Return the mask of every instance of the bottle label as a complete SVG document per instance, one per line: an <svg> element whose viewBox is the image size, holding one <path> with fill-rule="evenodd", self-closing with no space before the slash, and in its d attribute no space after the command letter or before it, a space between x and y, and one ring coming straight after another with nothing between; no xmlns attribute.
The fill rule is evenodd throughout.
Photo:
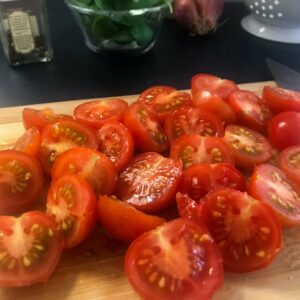
<svg viewBox="0 0 300 300"><path fill-rule="evenodd" d="M9 26L11 30L12 38L14 46L16 52L24 54L30 53L35 47L32 30L31 28L30 17L27 13L20 11L15 11L8 16L8 20Z"/></svg>

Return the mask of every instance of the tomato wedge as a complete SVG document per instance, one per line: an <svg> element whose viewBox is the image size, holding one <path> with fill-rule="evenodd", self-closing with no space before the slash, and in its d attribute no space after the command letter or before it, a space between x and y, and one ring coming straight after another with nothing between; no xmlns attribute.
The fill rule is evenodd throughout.
<svg viewBox="0 0 300 300"><path fill-rule="evenodd" d="M12 150L2 150L0 153L0 214L6 214L17 213L29 208L31 206L38 201L42 191L43 183L43 175L41 167L38 161L33 157L23 152Z"/></svg>
<svg viewBox="0 0 300 300"><path fill-rule="evenodd" d="M87 238L94 227L97 217L97 205L95 193L92 188L85 180L78 176L71 174L65 174L60 177L51 183L47 196L47 214L53 217L59 227L63 231L65 238L65 249L69 249L77 245Z"/></svg>
<svg viewBox="0 0 300 300"><path fill-rule="evenodd" d="M139 101L145 102L151 104L155 97L160 94L165 93L170 93L176 90L176 89L170 86L158 85L160 86L156 86L150 87L143 91L139 97L138 100Z"/></svg>
<svg viewBox="0 0 300 300"><path fill-rule="evenodd" d="M225 269L232 272L249 272L257 270L267 266L273 261L281 248L282 244L282 230L281 225L273 211L270 207L262 202L251 197L247 194L230 188L226 188L208 194L205 198L202 207L201 218L208 228L219 247L223 255Z"/></svg>
<svg viewBox="0 0 300 300"><path fill-rule="evenodd" d="M228 125L225 129L225 134L224 139L234 156L235 161L237 166L246 169L251 170L256 165L258 165L267 161L272 157L272 147L268 140L261 134L251 129L242 126L236 125Z"/></svg>
<svg viewBox="0 0 300 300"><path fill-rule="evenodd" d="M117 121L112 121L104 124L98 131L97 136L98 134L99 145L98 150L106 155L106 156L114 165L117 171L121 171L128 163L133 156L134 148L134 142L131 134L129 130L121 123Z"/></svg>
<svg viewBox="0 0 300 300"><path fill-rule="evenodd" d="M74 112L74 118L79 121L88 126L98 129L106 122L111 121L118 121L122 120L124 113L128 106L128 104L125 100L118 98L114 98L106 100L96 100L85 102L75 107Z"/></svg>
<svg viewBox="0 0 300 300"><path fill-rule="evenodd" d="M81 177L89 182L97 195L111 194L114 190L117 178L117 173L115 168L109 159L103 154L97 151L87 148L83 147L71 148L73 149L68 150L58 157L52 168L51 173L53 180L57 179L65 173L72 173Z"/></svg>
<svg viewBox="0 0 300 300"><path fill-rule="evenodd" d="M184 134L174 141L171 145L170 153L170 157L176 160L181 160L183 165L184 169L192 165L202 163L217 163L226 162L234 165L234 160L232 155L226 143L222 139L214 137L203 137L196 134Z"/></svg>
<svg viewBox="0 0 300 300"><path fill-rule="evenodd" d="M300 225L300 198L299 189L295 189L296 186L291 183L283 171L276 167L268 164L263 164L256 167L251 177L249 187L249 193L254 197L269 205L278 215L284 225L293 226Z"/></svg>
<svg viewBox="0 0 300 300"><path fill-rule="evenodd" d="M53 272L60 258L64 242L62 233L56 230L56 224L51 217L42 212L36 211L32 211L24 214L17 218L10 216L0 216L0 251L1 255L0 266L0 287L16 287L27 286L42 282L46 282Z"/></svg>
<svg viewBox="0 0 300 300"><path fill-rule="evenodd" d="M224 79L219 78L219 77L208 74L198 74L194 76L193 75L191 82L191 87L193 98L200 91L207 91L217 95L222 99L226 101L227 101L230 95L234 92L238 90L238 88L236 84L232 81Z"/></svg>
<svg viewBox="0 0 300 300"><path fill-rule="evenodd" d="M179 192L177 192L176 195L176 201L178 213L181 218L189 219L197 223L200 217L200 212L198 203L187 195Z"/></svg>
<svg viewBox="0 0 300 300"><path fill-rule="evenodd" d="M223 135L223 125L221 120L218 116L208 112L203 111L200 109L189 107L182 107L173 113L166 119L165 124L165 132L167 136L169 141L172 142L180 136L184 134L197 134L201 136L214 136L219 137Z"/></svg>
<svg viewBox="0 0 300 300"><path fill-rule="evenodd" d="M131 205L125 202L112 197L104 196L100 196L98 202L98 215L100 222L105 229L115 238L121 241L126 242L130 242L132 241L145 232L149 231L165 223L165 219L156 216L148 215L136 209Z"/></svg>
<svg viewBox="0 0 300 300"><path fill-rule="evenodd" d="M116 193L119 199L127 202L140 210L147 212L153 212L165 208L173 201L182 173L182 167L180 161L175 161L169 158L166 158L159 154L154 152L147 152L135 156L131 162L120 174L116 187Z"/></svg>
<svg viewBox="0 0 300 300"><path fill-rule="evenodd" d="M222 257L218 249L205 226L183 219L177 219L142 235L131 244L125 256L125 271L129 281L140 296L146 300L166 300L197 299L206 300L211 299L212 295L222 286L223 280L223 276Z"/></svg>
<svg viewBox="0 0 300 300"><path fill-rule="evenodd" d="M146 105L141 102L135 102L127 109L124 115L124 122L125 126L129 129L133 136L135 145L140 151L147 152L149 151L162 152L166 151L169 148L168 141L163 128L154 114L147 110Z"/></svg>

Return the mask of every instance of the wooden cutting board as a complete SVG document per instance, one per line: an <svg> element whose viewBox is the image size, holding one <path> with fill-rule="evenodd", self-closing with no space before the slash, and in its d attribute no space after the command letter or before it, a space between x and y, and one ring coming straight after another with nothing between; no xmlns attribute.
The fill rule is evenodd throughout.
<svg viewBox="0 0 300 300"><path fill-rule="evenodd" d="M140 299L128 283L124 275L123 262L123 256L127 246L114 240L107 236L98 225L89 239L80 246L64 254L57 268L47 284L40 284L30 287L15 289L0 289L0 300L39 300L43 299L56 300L88 300L92 299L119 300L133 300ZM300 300L300 228L290 229L284 232L284 247L275 261L266 269L248 274L226 274L224 287L214 296L213 300ZM21 114L23 107L0 108L0 148L6 148L15 141L17 137L21 135L24 130L21 123ZM74 107L83 100L36 105L32 106L38 108L50 107L57 113L72 113ZM258 83L244 84L239 87L260 93L264 85L274 85L273 81L266 83ZM136 96L121 97L131 102L135 100Z"/></svg>

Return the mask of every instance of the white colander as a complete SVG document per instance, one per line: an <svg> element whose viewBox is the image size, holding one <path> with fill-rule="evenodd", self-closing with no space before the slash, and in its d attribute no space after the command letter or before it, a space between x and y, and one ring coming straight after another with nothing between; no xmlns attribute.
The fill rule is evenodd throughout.
<svg viewBox="0 0 300 300"><path fill-rule="evenodd" d="M300 0L244 0L245 3L251 13L251 14L242 20L242 25L245 30L256 36L275 41L290 43L300 43Z"/></svg>

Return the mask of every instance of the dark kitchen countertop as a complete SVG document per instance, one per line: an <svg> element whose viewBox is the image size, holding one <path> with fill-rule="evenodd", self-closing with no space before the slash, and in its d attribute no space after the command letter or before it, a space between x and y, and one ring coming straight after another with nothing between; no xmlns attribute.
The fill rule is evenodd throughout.
<svg viewBox="0 0 300 300"><path fill-rule="evenodd" d="M0 51L0 107L23 105L37 103L96 97L106 97L118 95L137 94L149 86L159 84L170 85L180 89L189 88L190 79L194 74L202 72L215 74L221 77L231 79L239 83L271 80L272 78L265 64L265 58L269 57L288 65L300 72L300 45L296 45L272 42L257 38L244 31L240 25L240 20L248 13L244 5L240 3L226 3L223 18L224 24L212 35L204 37L192 37L172 19L165 19L156 47L148 53L140 57L121 59L102 57L91 52L84 44L82 35L70 12L62 0L48 0L47 5L54 52L54 60L49 63L34 64L17 67L10 67L7 63L1 48Z"/></svg>

